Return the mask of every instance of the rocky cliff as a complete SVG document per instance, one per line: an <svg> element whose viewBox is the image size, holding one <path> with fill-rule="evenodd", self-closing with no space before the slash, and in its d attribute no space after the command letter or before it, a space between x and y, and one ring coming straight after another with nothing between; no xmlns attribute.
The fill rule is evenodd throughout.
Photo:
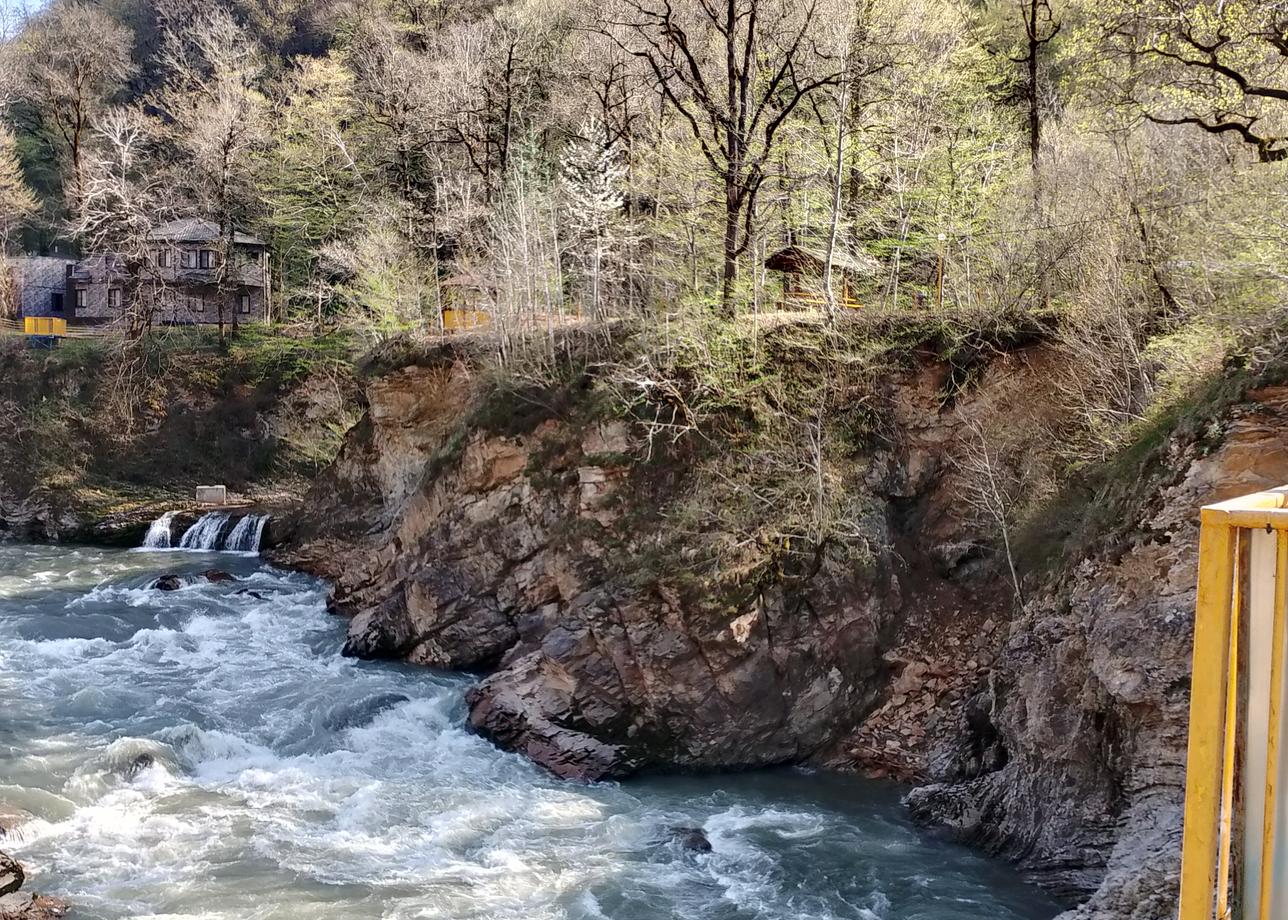
<svg viewBox="0 0 1288 920"><path fill-rule="evenodd" d="M908 796L914 815L955 828L964 838L1020 860L1050 886L1076 896L1094 893L1072 916L1089 920L1170 920L1175 914L1183 801L1189 670L1197 568L1198 512L1201 505L1288 483L1288 387L1235 388L1218 405L1198 405L1194 416L1166 433L1151 451L1113 470L1117 477L1094 497L1123 515L1063 568L1046 576L1041 594L1023 607L1008 626L997 663L973 704L974 719L945 726L927 760L934 782ZM1001 754L982 767L972 753L988 743L998 744ZM1048 519L1043 526L1059 528L1062 522Z"/></svg>
<svg viewBox="0 0 1288 920"><path fill-rule="evenodd" d="M555 382L498 386L464 343L386 356L368 372L365 416L312 492L283 558L335 580L334 608L351 618L346 653L481 672L468 700L471 721L483 734L567 777L596 778L664 768L730 768L801 761L898 776L918 784L907 800L915 815L1018 862L1080 906L1072 917L1169 919L1174 911L1197 507L1209 500L1288 481L1284 391L1243 385L1197 422L1164 421L1149 445L1071 484L1050 472L1051 444L1065 433L1058 353L1032 335L965 350L917 339L856 375L837 365L799 363L818 341L768 331L750 385L815 374L823 381L789 412L788 442L765 438L769 416L739 407L684 426L693 406L652 386L644 401L620 400L627 360L586 360ZM1020 592L1010 579L988 495L1020 503L1009 485L1045 484L1012 553L1025 576ZM816 513L792 517L783 505L816 505Z"/></svg>

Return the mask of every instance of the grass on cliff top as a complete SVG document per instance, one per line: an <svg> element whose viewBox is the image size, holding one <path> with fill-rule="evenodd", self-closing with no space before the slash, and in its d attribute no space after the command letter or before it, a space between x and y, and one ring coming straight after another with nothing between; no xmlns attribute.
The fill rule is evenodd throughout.
<svg viewBox="0 0 1288 920"><path fill-rule="evenodd" d="M430 463L429 478L456 461L472 429L513 437L530 432L547 419L557 420L570 443L587 427L610 418L627 422L645 444L629 466L633 480L618 529L630 546L617 556L632 579L677 578L721 604L717 581L754 589L761 578L777 579L817 567L821 553L840 553L856 566L874 559L886 539L883 505L865 479L872 449L888 441L891 426L885 380L926 360L944 361L949 367L942 399L949 404L997 356L1047 339L1055 326L1052 318L1040 313L1001 314L976 312L847 315L831 327L820 314L773 314L728 321L701 313L563 330L499 364L495 339L484 336L388 343L363 360L363 372L379 375L410 365L467 364L477 387L472 407ZM532 470L534 481L557 485L565 472L554 468L566 445L550 445L533 459L551 470ZM743 600L730 596L724 600L736 608Z"/></svg>

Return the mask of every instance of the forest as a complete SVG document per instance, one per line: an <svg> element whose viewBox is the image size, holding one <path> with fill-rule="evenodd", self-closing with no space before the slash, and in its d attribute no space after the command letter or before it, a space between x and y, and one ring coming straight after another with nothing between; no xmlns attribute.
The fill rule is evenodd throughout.
<svg viewBox="0 0 1288 920"><path fill-rule="evenodd" d="M272 253L271 323L312 334L339 327L366 341L439 332L452 311L486 319L504 361L571 321L613 328L673 329L706 354L730 326L791 309L838 323L881 316L1047 317L1058 326L1078 459L1105 456L1152 407L1274 335L1282 314L1288 198L1288 4L1280 0L458 0L226 0L57 0L27 9L8 7L0 58L0 239L7 253L112 252L134 281L127 340L153 328L146 279L150 233L173 217L197 216L217 223L223 248L242 230L266 240ZM769 268L788 246L819 269L793 275Z"/></svg>

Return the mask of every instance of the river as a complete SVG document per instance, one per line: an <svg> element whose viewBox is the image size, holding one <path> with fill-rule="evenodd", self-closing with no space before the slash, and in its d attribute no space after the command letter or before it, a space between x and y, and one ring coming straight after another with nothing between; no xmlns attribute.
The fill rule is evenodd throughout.
<svg viewBox="0 0 1288 920"><path fill-rule="evenodd" d="M82 920L442 918L446 920L592 920L808 920L1048 920L1059 910L1011 869L911 826L899 806L897 786L790 769L718 776L657 777L588 786L558 781L515 755L502 753L466 729L462 696L470 678L399 665L361 662L339 657L345 623L325 612L325 584L240 555L46 547L0 544L0 804L37 816L0 844L29 867L29 887L69 899ZM235 583L198 582L171 593L147 587L160 572L195 573L214 566L238 576ZM700 853L677 842L675 828L703 828L712 850Z"/></svg>

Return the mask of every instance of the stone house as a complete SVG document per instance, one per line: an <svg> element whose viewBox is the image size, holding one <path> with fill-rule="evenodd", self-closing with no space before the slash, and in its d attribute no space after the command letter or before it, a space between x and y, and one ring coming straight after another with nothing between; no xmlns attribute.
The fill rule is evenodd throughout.
<svg viewBox="0 0 1288 920"><path fill-rule="evenodd" d="M218 225L212 221L188 217L163 224L150 234L149 257L153 264L138 296L152 298L157 323L183 325L219 323L219 297L224 296L223 320L227 323L260 322L266 318L271 287L268 244L240 231L234 235L231 265L225 273L222 296L219 286L221 272ZM62 316L72 324L101 326L123 315L129 280L118 260L112 253L96 253L77 260L42 257L26 257L10 260L16 296L23 315Z"/></svg>
<svg viewBox="0 0 1288 920"><path fill-rule="evenodd" d="M44 317L67 318L67 279L76 260L67 257L51 256L25 256L6 259L11 285L11 304L16 318L29 317Z"/></svg>

